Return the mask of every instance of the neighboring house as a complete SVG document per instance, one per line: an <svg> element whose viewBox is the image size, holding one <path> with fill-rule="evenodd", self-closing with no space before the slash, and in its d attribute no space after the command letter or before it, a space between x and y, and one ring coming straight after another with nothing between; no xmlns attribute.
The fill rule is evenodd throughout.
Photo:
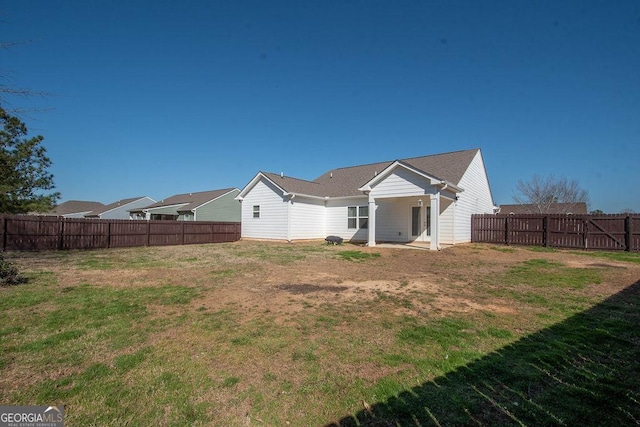
<svg viewBox="0 0 640 427"><path fill-rule="evenodd" d="M132 219L129 211L147 206L155 202L152 198L145 196L143 197L137 197L120 200L93 211L85 215L86 218L113 219Z"/></svg>
<svg viewBox="0 0 640 427"><path fill-rule="evenodd" d="M281 240L315 239L333 235L352 241L366 241L371 247L378 242L425 242L432 249L438 249L441 244L453 244L471 241L471 214L494 213L494 205L482 155L480 149L467 150L330 170L313 181L309 181L261 171L243 188L238 197L242 204L242 237Z"/></svg>
<svg viewBox="0 0 640 427"><path fill-rule="evenodd" d="M46 215L50 215L61 216L67 218L84 218L86 214L104 207L105 205L99 202L71 200L59 204L51 211L46 213Z"/></svg>
<svg viewBox="0 0 640 427"><path fill-rule="evenodd" d="M503 214L543 214L541 213L550 214L587 214L587 204L583 202L578 202L576 203L554 203L544 207L544 212L534 204L521 204L501 205L498 213Z"/></svg>
<svg viewBox="0 0 640 427"><path fill-rule="evenodd" d="M240 222L241 207L235 198L239 193L239 188L228 188L224 189L175 195L142 208L130 209L131 216L136 219L159 220L202 221Z"/></svg>

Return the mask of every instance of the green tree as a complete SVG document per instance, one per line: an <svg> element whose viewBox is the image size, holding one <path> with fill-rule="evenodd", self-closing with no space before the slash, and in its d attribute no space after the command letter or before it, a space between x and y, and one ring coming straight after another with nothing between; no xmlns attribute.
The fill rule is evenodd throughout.
<svg viewBox="0 0 640 427"><path fill-rule="evenodd" d="M45 193L54 188L53 175L47 171L51 163L41 142L45 139L41 136L27 138L27 126L17 118L10 115L0 106L0 123L3 127L0 131L0 213L17 214L31 212L45 212L51 210L60 196L59 192Z"/></svg>

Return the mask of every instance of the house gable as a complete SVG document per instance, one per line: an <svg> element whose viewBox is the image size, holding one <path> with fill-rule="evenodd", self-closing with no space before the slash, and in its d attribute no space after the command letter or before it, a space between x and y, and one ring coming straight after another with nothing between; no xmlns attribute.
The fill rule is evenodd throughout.
<svg viewBox="0 0 640 427"><path fill-rule="evenodd" d="M251 238L262 238L266 239L287 240L289 236L289 199L286 192L265 176L259 173L252 181L250 188L246 187L236 198L242 201L241 206L242 237Z"/></svg>
<svg viewBox="0 0 640 427"><path fill-rule="evenodd" d="M266 174L262 172L258 172L252 179L240 192L236 197L236 199L241 200L255 188L258 183L262 182L265 184L269 183L275 188L272 190L279 192L283 194L287 192L285 189L279 186L269 178Z"/></svg>
<svg viewBox="0 0 640 427"><path fill-rule="evenodd" d="M396 161L381 173L375 177L359 190L363 191L370 191L372 196L376 197L397 197L418 196L428 194L434 194L438 191L445 188L450 192L459 192L463 190L453 184L425 173L399 161Z"/></svg>

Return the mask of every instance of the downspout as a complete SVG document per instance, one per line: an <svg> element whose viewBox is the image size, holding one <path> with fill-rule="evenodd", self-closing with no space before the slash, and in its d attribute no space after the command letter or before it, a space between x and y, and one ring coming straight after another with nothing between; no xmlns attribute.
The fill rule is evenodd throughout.
<svg viewBox="0 0 640 427"><path fill-rule="evenodd" d="M438 225L437 230L438 234L437 239L437 249L441 251L440 238L440 211L439 213L440 205L440 196L441 192L446 190L449 186L448 182L444 180L440 182L443 186L438 193ZM455 196L453 204L452 234L452 241L455 246L456 239L455 229L456 217L456 207L458 198L459 197Z"/></svg>
<svg viewBox="0 0 640 427"><path fill-rule="evenodd" d="M437 240L437 249L441 251L440 238L440 194L448 188L449 184L445 181L441 181L441 184L444 183L444 185L440 190L438 193L438 213L437 211L438 217L438 226L437 231L438 235ZM455 207L454 210L455 212ZM454 220L455 222L455 217Z"/></svg>
<svg viewBox="0 0 640 427"><path fill-rule="evenodd" d="M295 194L289 194L290 197L287 203L287 240L290 244L292 240L291 233L291 219L292 215L291 211L292 209L293 199L295 198Z"/></svg>
<svg viewBox="0 0 640 427"><path fill-rule="evenodd" d="M452 244L455 245L456 243L456 219L457 221L456 215L457 199L457 195L453 203L453 211L452 230Z"/></svg>

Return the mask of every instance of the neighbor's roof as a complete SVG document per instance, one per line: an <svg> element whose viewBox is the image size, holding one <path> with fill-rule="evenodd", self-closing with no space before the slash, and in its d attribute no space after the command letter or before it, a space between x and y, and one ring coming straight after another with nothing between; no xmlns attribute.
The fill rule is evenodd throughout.
<svg viewBox="0 0 640 427"><path fill-rule="evenodd" d="M69 200L58 205L49 213L53 215L61 216L65 215L83 213L90 212L104 207L104 204L99 202L89 201Z"/></svg>
<svg viewBox="0 0 640 427"><path fill-rule="evenodd" d="M357 196L362 195L362 191L358 190L377 175L395 162L395 160L371 164L348 167L329 170L324 174L312 181L308 181L267 172L260 172L285 191L291 193L322 197L334 197ZM479 148L468 150L404 159L398 161L433 177L458 185L462 177L479 150Z"/></svg>
<svg viewBox="0 0 640 427"><path fill-rule="evenodd" d="M136 201L144 198L147 196L138 197L123 199L107 205L99 209L92 211L84 216L91 217L95 217L99 216L104 213Z"/></svg>
<svg viewBox="0 0 640 427"><path fill-rule="evenodd" d="M575 203L556 203L549 205L547 213L552 214L587 214L587 205L583 202L579 202ZM509 205L501 205L499 214L538 214L543 213L538 210L535 204L513 204Z"/></svg>
<svg viewBox="0 0 640 427"><path fill-rule="evenodd" d="M135 209L135 211L157 208L176 205L184 205L179 208L178 211L190 211L208 202L234 190L238 190L235 188L228 188L224 189L214 190L209 191L181 194L175 195L140 209Z"/></svg>

